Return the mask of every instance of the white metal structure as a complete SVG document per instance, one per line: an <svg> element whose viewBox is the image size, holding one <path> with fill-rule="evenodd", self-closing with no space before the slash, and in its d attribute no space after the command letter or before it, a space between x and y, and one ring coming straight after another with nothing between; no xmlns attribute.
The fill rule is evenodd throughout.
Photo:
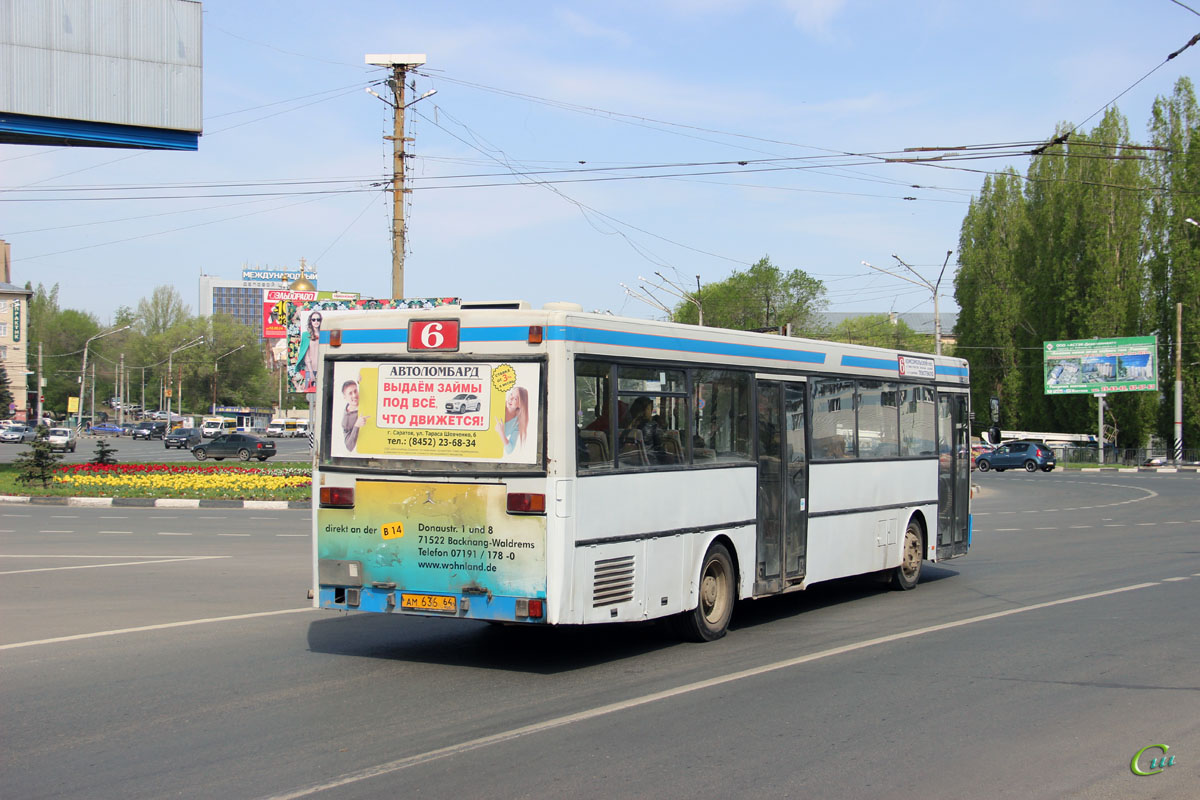
<svg viewBox="0 0 1200 800"><path fill-rule="evenodd" d="M966 361L820 341L590 314L564 303L536 311L516 302L416 311L330 312L325 319L317 397L318 465L314 475L313 586L316 607L547 624L583 624L671 617L686 637L705 641L724 635L736 599L763 597L850 575L880 572L904 590L916 586L922 563L966 554L969 545L969 382ZM480 396L482 409L462 411L448 401L462 392Z"/></svg>

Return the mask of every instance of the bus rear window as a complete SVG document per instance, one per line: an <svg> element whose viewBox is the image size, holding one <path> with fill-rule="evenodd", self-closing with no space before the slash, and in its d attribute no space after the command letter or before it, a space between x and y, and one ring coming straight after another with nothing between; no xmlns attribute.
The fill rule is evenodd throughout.
<svg viewBox="0 0 1200 800"><path fill-rule="evenodd" d="M330 364L331 379L324 424L324 456L334 463L347 460L441 462L517 465L541 464L541 362L435 361L335 361Z"/></svg>

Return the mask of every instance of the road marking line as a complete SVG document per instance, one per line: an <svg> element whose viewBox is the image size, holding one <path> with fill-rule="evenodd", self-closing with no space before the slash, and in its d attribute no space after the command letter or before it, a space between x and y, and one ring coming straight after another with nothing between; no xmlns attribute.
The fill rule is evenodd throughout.
<svg viewBox="0 0 1200 800"><path fill-rule="evenodd" d="M193 535L192 533L184 532L157 532L157 535L170 536L189 536Z"/></svg>
<svg viewBox="0 0 1200 800"><path fill-rule="evenodd" d="M1159 523L1136 523L1137 526L1155 526Z"/></svg>
<svg viewBox="0 0 1200 800"><path fill-rule="evenodd" d="M315 609L307 607L265 612L258 612L220 617L207 618L160 624L102 631L0 645L0 650L4 650L116 635L182 627L220 622L233 621L310 611Z"/></svg>
<svg viewBox="0 0 1200 800"><path fill-rule="evenodd" d="M251 535L244 533L219 533L218 536L233 537L248 537Z"/></svg>
<svg viewBox="0 0 1200 800"><path fill-rule="evenodd" d="M12 517L27 518L33 516L30 514L22 514L6 513L2 516L8 517Z"/></svg>
<svg viewBox="0 0 1200 800"><path fill-rule="evenodd" d="M1189 576L1182 576L1178 577L1165 578L1164 581L1173 582L1189 580Z"/></svg>
<svg viewBox="0 0 1200 800"><path fill-rule="evenodd" d="M132 531L110 530L100 530L99 533L106 534L132 534Z"/></svg>
<svg viewBox="0 0 1200 800"><path fill-rule="evenodd" d="M1073 525L1075 526L1070 526L1071 529L1089 529L1093 526L1087 525Z"/></svg>
<svg viewBox="0 0 1200 800"><path fill-rule="evenodd" d="M1161 524L1169 525L1180 524L1185 524L1184 521L1168 521Z"/></svg>
<svg viewBox="0 0 1200 800"><path fill-rule="evenodd" d="M78 519L81 515L51 515L51 518L58 519Z"/></svg>
<svg viewBox="0 0 1200 800"><path fill-rule="evenodd" d="M868 648L1027 612L1159 585L1159 582L1149 582L1000 611L875 638L759 666L562 716L394 760L343 775L323 783L313 784L269 797L264 800L291 800L396 772L415 766L577 723L746 679Z"/></svg>
<svg viewBox="0 0 1200 800"><path fill-rule="evenodd" d="M62 567L48 567L0 572L0 575L7 575L70 570L125 566L136 566L161 563L214 559L230 558L230 556L189 556L185 557L112 563L81 565Z"/></svg>
<svg viewBox="0 0 1200 800"><path fill-rule="evenodd" d="M197 516L196 519L213 520L222 520L227 518L224 516Z"/></svg>

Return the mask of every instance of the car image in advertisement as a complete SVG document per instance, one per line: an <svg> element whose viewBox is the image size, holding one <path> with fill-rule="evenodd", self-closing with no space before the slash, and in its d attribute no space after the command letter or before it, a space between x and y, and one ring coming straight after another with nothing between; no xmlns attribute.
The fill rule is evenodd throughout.
<svg viewBox="0 0 1200 800"><path fill-rule="evenodd" d="M331 458L359 457L494 462L508 464L536 464L538 457L538 431L541 363L457 362L386 362L335 361L329 418Z"/></svg>

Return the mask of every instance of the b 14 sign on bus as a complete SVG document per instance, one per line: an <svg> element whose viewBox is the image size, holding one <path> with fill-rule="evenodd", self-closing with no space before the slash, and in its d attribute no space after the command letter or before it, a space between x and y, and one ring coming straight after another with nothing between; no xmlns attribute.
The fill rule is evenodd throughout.
<svg viewBox="0 0 1200 800"><path fill-rule="evenodd" d="M353 362L335 361L330 444L331 457L382 457L534 464L537 460L540 384L540 363L452 362Z"/></svg>

